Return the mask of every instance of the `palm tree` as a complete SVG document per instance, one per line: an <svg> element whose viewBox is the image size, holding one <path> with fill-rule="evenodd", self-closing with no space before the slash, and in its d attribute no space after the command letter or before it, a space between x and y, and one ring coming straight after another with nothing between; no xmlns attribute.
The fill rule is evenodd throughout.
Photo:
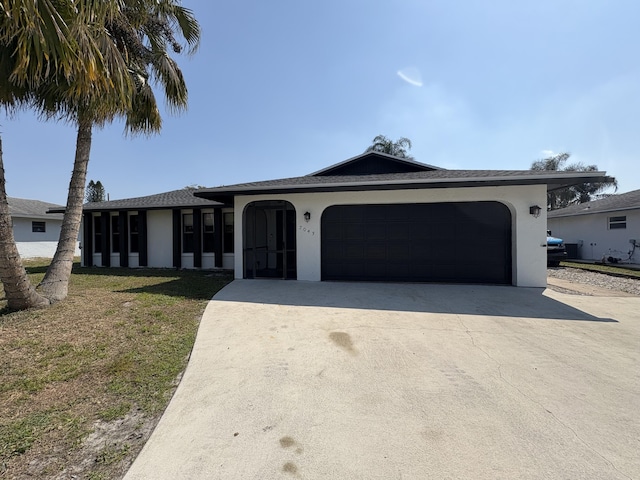
<svg viewBox="0 0 640 480"><path fill-rule="evenodd" d="M199 43L200 29L191 11L178 5L176 0L117 0L96 2L89 0L0 0L0 101L4 107L35 108L44 117L63 118L77 125L76 153L64 218L57 251L41 286L41 292L54 302L66 297L81 216L93 127L103 125L118 117L126 118L126 133L154 133L161 129L161 119L150 82L155 81L162 85L170 109L177 111L186 107L187 91L183 77L177 65L167 54L168 45L178 54L182 48L175 38L175 31L183 37L193 53ZM0 243L0 256L24 271L19 256L9 252L16 242L12 239ZM29 301L13 301L7 297L10 308L26 308L37 305ZM0 220L10 225L5 193L0 199L7 207L0 210ZM4 173L2 169L0 186L4 192ZM4 285L8 297L14 293Z"/></svg>
<svg viewBox="0 0 640 480"><path fill-rule="evenodd" d="M200 38L200 28L191 11L178 4L176 0L124 0L124 7L110 16L104 24L105 29L126 65L132 82L135 87L124 100L121 89L99 91L98 97L90 95L77 101L63 95L61 100L55 95L41 97L40 110L55 115L63 114L77 125L76 153L64 217L57 249L49 268L39 287L40 291L53 302L66 298L80 224L91 144L92 127L104 125L117 117L124 117L126 134L148 134L159 132L163 124L151 84L155 82L161 85L170 110L179 111L187 107L187 90L183 75L177 64L168 54L169 47L174 53L181 53L183 47L176 39L176 33L189 44L189 54L196 51Z"/></svg>
<svg viewBox="0 0 640 480"><path fill-rule="evenodd" d="M378 135L373 139L373 143L364 152L372 151L384 153L398 157L413 160L412 156L408 155L407 150L410 150L412 146L411 141L405 137L400 138L395 142L383 135Z"/></svg>
<svg viewBox="0 0 640 480"><path fill-rule="evenodd" d="M600 182L590 182L579 184L548 193L548 210L554 210L576 204L588 202L603 196L605 191L611 188L618 189L617 180L611 176L608 181ZM564 166L570 157L570 153L564 152L541 160L536 161L531 165L531 170L548 171L579 172L597 172L599 168L595 165L585 165L579 162Z"/></svg>
<svg viewBox="0 0 640 480"><path fill-rule="evenodd" d="M108 79L104 74L107 70L105 61L95 43L87 40L92 38L86 35L91 32L89 18L96 19L105 18L117 2L95 2L88 8L70 0L24 1L0 0L0 97L0 104L9 114L28 105L35 99L34 93L46 83L65 82L74 84L67 94L77 96L97 87L103 87L118 81L117 71ZM28 278L15 244L5 188L5 174L0 150L0 259L0 275L9 309L22 309L49 305L49 300L36 293ZM79 45L84 42L84 56L79 55ZM129 81L128 75L123 75L123 79Z"/></svg>

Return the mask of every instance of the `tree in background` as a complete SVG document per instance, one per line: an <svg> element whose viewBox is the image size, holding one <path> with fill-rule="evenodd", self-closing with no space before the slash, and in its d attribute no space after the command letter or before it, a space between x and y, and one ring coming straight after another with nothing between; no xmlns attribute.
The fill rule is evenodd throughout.
<svg viewBox="0 0 640 480"><path fill-rule="evenodd" d="M372 151L384 153L409 160L413 160L413 157L409 155L407 151L411 149L412 145L411 141L405 137L401 137L395 142L383 135L378 135L373 139L372 144L364 151L367 152Z"/></svg>
<svg viewBox="0 0 640 480"><path fill-rule="evenodd" d="M554 210L566 207L575 204L583 203L598 199L608 195L604 192L613 187L615 192L618 186L615 178L609 176L610 180L605 182L589 182L576 185L548 193L548 210ZM585 165L579 162L565 165L570 157L570 153L563 152L544 159L533 162L530 170L547 171L572 172L594 172L598 171L597 165Z"/></svg>
<svg viewBox="0 0 640 480"><path fill-rule="evenodd" d="M106 197L105 189L99 180L95 182L91 179L88 184L86 189L86 193L85 197L87 202L100 202L105 201Z"/></svg>

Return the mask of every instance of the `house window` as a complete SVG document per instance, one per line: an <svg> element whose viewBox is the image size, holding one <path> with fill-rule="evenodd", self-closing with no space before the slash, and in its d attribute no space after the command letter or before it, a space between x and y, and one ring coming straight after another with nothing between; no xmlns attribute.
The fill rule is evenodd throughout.
<svg viewBox="0 0 640 480"><path fill-rule="evenodd" d="M119 240L120 236L119 225L119 216L111 216L111 237L112 253L120 253L120 244Z"/></svg>
<svg viewBox="0 0 640 480"><path fill-rule="evenodd" d="M129 227L130 253L139 253L139 218L137 214L135 215L129 215Z"/></svg>
<svg viewBox="0 0 640 480"><path fill-rule="evenodd" d="M32 232L37 233L45 233L46 231L46 222L42 221L33 221L32 224Z"/></svg>
<svg viewBox="0 0 640 480"><path fill-rule="evenodd" d="M234 253L234 212L224 213L223 220L223 253Z"/></svg>
<svg viewBox="0 0 640 480"><path fill-rule="evenodd" d="M194 253L194 233L193 218L193 214L183 214L182 223L182 249L183 253Z"/></svg>
<svg viewBox="0 0 640 480"><path fill-rule="evenodd" d="M214 252L214 213L203 213L202 224L203 224L202 241L202 252Z"/></svg>
<svg viewBox="0 0 640 480"><path fill-rule="evenodd" d="M100 217L94 217L93 227L94 231L94 253L102 253L102 223Z"/></svg>
<svg viewBox="0 0 640 480"><path fill-rule="evenodd" d="M608 221L609 227L609 229L626 229L626 216L615 216L613 217L609 217Z"/></svg>

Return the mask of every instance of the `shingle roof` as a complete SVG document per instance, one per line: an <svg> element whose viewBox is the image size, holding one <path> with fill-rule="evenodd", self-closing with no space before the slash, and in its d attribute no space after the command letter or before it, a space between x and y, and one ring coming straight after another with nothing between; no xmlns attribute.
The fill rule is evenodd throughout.
<svg viewBox="0 0 640 480"><path fill-rule="evenodd" d="M607 212L636 209L640 209L640 189L622 194L612 195L605 198L571 206L561 209L548 212L547 217L550 218L571 216L584 215Z"/></svg>
<svg viewBox="0 0 640 480"><path fill-rule="evenodd" d="M7 197L10 215L17 218L36 218L57 219L61 219L63 215L55 214L48 214L47 212L51 209L65 208L60 205L36 200L24 199L12 197Z"/></svg>
<svg viewBox="0 0 640 480"><path fill-rule="evenodd" d="M166 192L147 196L132 198L99 202L92 202L84 204L83 211L102 211L125 210L149 210L175 208L185 208L204 207L221 206L221 203L206 199L193 196L194 188L185 188L183 189Z"/></svg>
<svg viewBox="0 0 640 480"><path fill-rule="evenodd" d="M197 190L194 195L206 198L214 198L219 199L229 196L240 194L250 195L264 193L290 193L296 191L331 191L424 188L471 186L520 185L535 184L547 184L549 191L585 181L602 181L606 176L605 172L565 172L522 170L442 170L370 175L326 176L306 176L247 183Z"/></svg>

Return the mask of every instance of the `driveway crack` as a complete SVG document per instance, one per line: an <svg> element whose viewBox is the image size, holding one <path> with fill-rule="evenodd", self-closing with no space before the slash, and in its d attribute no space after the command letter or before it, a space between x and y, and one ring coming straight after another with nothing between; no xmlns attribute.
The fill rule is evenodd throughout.
<svg viewBox="0 0 640 480"><path fill-rule="evenodd" d="M582 438L578 434L574 429L561 420L550 410L537 400L524 392L519 388L507 380L502 374L502 364L493 357L476 343L471 331L460 317L461 316L456 316L459 322L470 339L473 346L479 350L488 358L497 365L497 369L500 380L502 381L512 388L529 401L537 405L546 412L551 415L554 420L560 425L572 433L575 438L587 448L598 456L613 469L621 475L631 480L634 479L618 469L614 463L593 447Z"/></svg>

